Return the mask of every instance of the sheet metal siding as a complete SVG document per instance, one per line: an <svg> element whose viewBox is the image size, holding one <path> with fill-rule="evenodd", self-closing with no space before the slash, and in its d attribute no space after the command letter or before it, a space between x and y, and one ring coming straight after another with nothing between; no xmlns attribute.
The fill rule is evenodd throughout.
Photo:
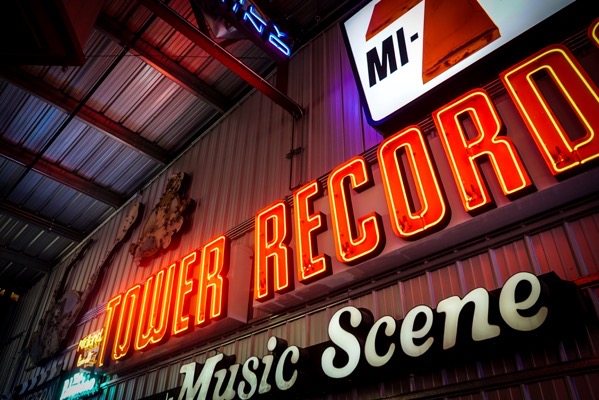
<svg viewBox="0 0 599 400"><path fill-rule="evenodd" d="M3 327L5 331L5 339L14 338L0 345L0 357L2 361L0 365L0 389L3 393L12 389L7 386L11 383L16 385L38 374L41 370L33 366L25 350L33 333L37 327L39 320L42 315L41 311L49 301L59 278L59 267L53 273L43 278L21 298L17 311L13 315L12 321L7 321L7 325ZM31 328L31 332L27 331Z"/></svg>
<svg viewBox="0 0 599 400"><path fill-rule="evenodd" d="M302 167L302 175L298 183L305 183L328 172L337 165L379 143L383 139L368 126L361 110L357 88L353 79L339 27L335 27L318 38L294 57L289 69L289 95L306 109L306 115L297 122L295 147L304 147L305 151L295 159Z"/></svg>
<svg viewBox="0 0 599 400"><path fill-rule="evenodd" d="M87 92L117 56L121 47L104 36L99 32L94 29L91 34L83 50L88 61L82 66L70 66L66 67L58 66L22 66L24 70L43 80L68 95L80 101Z"/></svg>
<svg viewBox="0 0 599 400"><path fill-rule="evenodd" d="M98 130L76 119L61 132L59 139L52 144L43 155L44 159L87 179L94 177L94 182L108 187L118 193L130 196L132 188L137 188L138 184L131 184L158 166L156 162L123 144L110 138ZM30 153L38 152L48 141L65 118L66 114L7 82L0 80L0 132L4 140L14 143ZM188 125L175 125L176 128L166 131L178 138L185 129L189 129ZM139 168L129 168L125 160L132 160ZM197 110L193 110L192 117L197 119ZM163 124L169 121L163 119ZM112 169L106 166L113 165Z"/></svg>

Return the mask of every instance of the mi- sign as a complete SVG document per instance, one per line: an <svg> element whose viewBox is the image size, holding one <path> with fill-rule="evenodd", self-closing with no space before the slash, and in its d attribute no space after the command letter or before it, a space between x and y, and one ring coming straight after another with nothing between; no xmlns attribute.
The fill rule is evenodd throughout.
<svg viewBox="0 0 599 400"><path fill-rule="evenodd" d="M351 60L359 89L365 102L364 106L371 123L377 125L414 100L447 80L570 4L575 0L523 1L519 0L492 1L480 0L373 0L343 24Z"/></svg>

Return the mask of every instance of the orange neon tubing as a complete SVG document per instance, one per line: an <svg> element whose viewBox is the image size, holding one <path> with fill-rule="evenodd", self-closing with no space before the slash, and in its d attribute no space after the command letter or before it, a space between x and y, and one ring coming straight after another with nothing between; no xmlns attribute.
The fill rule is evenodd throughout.
<svg viewBox="0 0 599 400"><path fill-rule="evenodd" d="M502 73L501 78L541 153L546 164L553 175L558 175L578 167L599 157L599 91L597 87L567 48L561 45L553 45L546 48ZM563 125L558 119L537 84L533 75L544 71L552 80L585 129L585 135L574 140L570 138Z"/></svg>
<svg viewBox="0 0 599 400"><path fill-rule="evenodd" d="M383 250L385 239L381 217L375 212L370 213L355 221L350 193L351 189L360 192L371 187L374 183L369 166L364 158L360 156L356 156L337 167L331 172L328 179L329 201L337 260L349 265L354 265L376 256Z"/></svg>
<svg viewBox="0 0 599 400"><path fill-rule="evenodd" d="M228 282L226 276L229 266L229 257L230 241L226 236L222 235L217 237L205 245L202 250L202 256L198 276L196 325L202 325L207 323L212 320L223 317L226 313L227 295L227 288ZM208 301L210 305L208 308Z"/></svg>
<svg viewBox="0 0 599 400"><path fill-rule="evenodd" d="M475 89L458 98L433 113L433 118L436 125L456 183L464 207L467 212L480 212L493 203L477 161L482 156L488 157L503 192L506 196L511 197L523 192L523 190L531 186L531 181L511 139L501 135L503 130L503 126L498 113L486 91L482 89ZM470 116L478 135L470 140L467 136L463 124L460 119L466 116Z"/></svg>
<svg viewBox="0 0 599 400"><path fill-rule="evenodd" d="M289 277L289 270L292 261L289 246L291 235L289 208L284 201L278 201L257 213L255 219L255 243L254 296L255 300L262 301L274 297L274 292L281 293L288 291L293 287ZM269 275L272 268L274 279Z"/></svg>
<svg viewBox="0 0 599 400"><path fill-rule="evenodd" d="M317 254L317 235L326 231L326 220L324 214L320 212L314 212L313 208L313 203L316 198L322 197L322 188L319 182L315 180L295 191L293 195L294 201L294 219L295 226L297 274L299 282L308 283L328 275L331 273L331 263L330 256L323 253Z"/></svg>
<svg viewBox="0 0 599 400"><path fill-rule="evenodd" d="M411 126L389 137L379 145L377 154L392 227L395 234L404 239L416 238L434 231L446 219L447 209L442 191L434 170L434 165L431 159L421 131L417 126ZM410 172L413 178L416 193L412 195L407 181L402 172L404 168L398 152L403 149L408 162ZM413 210L412 202L412 196L416 196L421 207L417 210Z"/></svg>

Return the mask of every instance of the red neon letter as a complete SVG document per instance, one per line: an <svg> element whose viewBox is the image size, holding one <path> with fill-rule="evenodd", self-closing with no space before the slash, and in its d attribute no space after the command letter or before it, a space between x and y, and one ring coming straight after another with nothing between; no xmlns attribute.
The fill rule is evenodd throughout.
<svg viewBox="0 0 599 400"><path fill-rule="evenodd" d="M122 298L122 293L110 299L106 307L106 319L104 325L104 329L105 335L104 339L101 343L101 348L100 346L97 362L97 367L102 367L104 364L107 344L110 342L110 337L112 333L112 324L115 316L116 308L120 303Z"/></svg>
<svg viewBox="0 0 599 400"><path fill-rule="evenodd" d="M566 47L554 44L501 74L501 78L533 137L546 163L553 175L557 175L599 157L599 141L596 134L599 129L599 100L598 89ZM586 131L586 135L575 140L571 140L564 128L557 118L544 96L540 91L532 75L539 72L545 72L552 79Z"/></svg>
<svg viewBox="0 0 599 400"><path fill-rule="evenodd" d="M350 194L350 189L360 192L372 186L373 182L370 169L362 156L356 156L334 169L330 174L328 179L329 199L336 252L338 260L349 265L353 265L376 256L383 249L385 242L384 232L381 228L382 224L380 216L374 211L355 221Z"/></svg>
<svg viewBox="0 0 599 400"><path fill-rule="evenodd" d="M223 276L227 272L229 264L229 239L224 236L219 236L204 246L202 250L201 264L198 276L198 289L197 302L196 325L202 325L214 319L224 316L226 312L227 280ZM209 290L211 295L210 301L208 294Z"/></svg>
<svg viewBox="0 0 599 400"><path fill-rule="evenodd" d="M531 182L511 140L500 135L502 128L501 120L487 93L481 89L477 89L462 96L433 113L433 118L438 130L466 211L471 212L481 211L485 206L491 205L492 201L476 161L477 158L484 155L489 158L504 194L509 197L530 186ZM475 138L469 140L459 119L467 116L471 118L478 134Z"/></svg>
<svg viewBox="0 0 599 400"><path fill-rule="evenodd" d="M446 207L423 136L418 127L410 127L393 135L380 144L378 151L378 159L392 226L396 235L405 239L418 236L425 231L430 232L441 223L446 215ZM409 164L411 174L413 178L416 194L421 208L416 212L409 184L404 175L399 150L404 151Z"/></svg>
<svg viewBox="0 0 599 400"><path fill-rule="evenodd" d="M137 327L134 348L139 351L145 349L148 345L160 342L165 336L167 332L170 309L170 298L172 294L173 282L176 268L176 264L172 264L171 266L158 272L156 275L150 276L144 284L143 294L140 308L139 319Z"/></svg>
<svg viewBox="0 0 599 400"><path fill-rule="evenodd" d="M256 214L255 223L255 245L254 298L259 301L269 299L274 295L273 290L274 285L274 292L282 293L291 289L292 285L289 279L289 270L292 261L289 246L291 235L289 209L285 202L279 201ZM271 269L274 270L274 284L269 276Z"/></svg>
<svg viewBox="0 0 599 400"><path fill-rule="evenodd" d="M125 293L118 322L114 340L112 359L117 360L123 358L129 352L131 340L133 335L133 324L136 319L137 304L141 289L141 285L137 284L131 288Z"/></svg>
<svg viewBox="0 0 599 400"><path fill-rule="evenodd" d="M331 273L331 261L329 256L325 254L314 255L317 253L317 245L316 236L320 233L326 231L326 221L322 212L314 213L313 206L314 198L322 196L322 189L318 181L312 181L296 191L294 195L295 232L296 240L297 264L298 279L300 282L307 283L318 279Z"/></svg>
<svg viewBox="0 0 599 400"><path fill-rule="evenodd" d="M596 18L590 26L588 31L588 35L595 44L595 45L599 46L599 18Z"/></svg>
<svg viewBox="0 0 599 400"><path fill-rule="evenodd" d="M193 288L193 279L189 278L189 270L191 264L195 263L197 252L193 252L181 260L178 277L178 282L176 288L176 299L174 307L172 332L174 336L184 333L190 328L189 321L189 315L192 314L189 298Z"/></svg>

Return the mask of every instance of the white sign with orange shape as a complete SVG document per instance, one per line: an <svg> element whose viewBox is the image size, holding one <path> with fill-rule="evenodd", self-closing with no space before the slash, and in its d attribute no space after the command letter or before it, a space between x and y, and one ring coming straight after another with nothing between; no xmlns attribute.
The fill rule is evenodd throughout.
<svg viewBox="0 0 599 400"><path fill-rule="evenodd" d="M369 117L375 124L382 121L414 100L549 17L575 1L573 0L373 0L343 24L358 84L365 100L364 106Z"/></svg>

